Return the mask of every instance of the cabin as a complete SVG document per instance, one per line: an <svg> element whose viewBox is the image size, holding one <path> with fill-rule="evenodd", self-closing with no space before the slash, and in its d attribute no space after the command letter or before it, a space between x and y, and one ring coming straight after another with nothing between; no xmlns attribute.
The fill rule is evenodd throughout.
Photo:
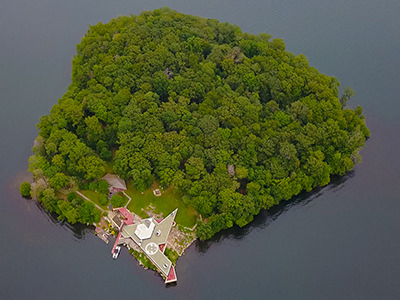
<svg viewBox="0 0 400 300"><path fill-rule="evenodd" d="M115 194L119 192L123 192L127 189L125 181L115 174L111 174L107 173L102 179L106 181L109 185L109 188L110 194Z"/></svg>

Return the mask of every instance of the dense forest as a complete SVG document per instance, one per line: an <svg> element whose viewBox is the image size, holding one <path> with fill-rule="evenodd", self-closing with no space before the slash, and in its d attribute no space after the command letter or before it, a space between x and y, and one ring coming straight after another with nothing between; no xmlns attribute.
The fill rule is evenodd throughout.
<svg viewBox="0 0 400 300"><path fill-rule="evenodd" d="M36 190L37 196L47 210L83 223L95 221L99 218L90 203L83 202L72 196L65 200L57 199L56 191L73 182L96 182L105 174L106 168L110 168L140 191L145 190L157 179L164 186L172 186L183 195L181 200L193 206L200 216L197 228L197 236L204 239L235 224L243 226L252 221L254 215L300 193L329 183L332 174L342 175L351 170L360 159L358 152L369 135L361 108L347 109L346 102L353 93L348 88L340 98L338 79L320 73L309 65L304 55L295 55L286 51L284 42L267 34L254 35L242 32L237 26L215 20L182 14L167 8L144 12L138 16L121 16L107 23L91 26L77 48L77 53L72 62L72 81L67 91L47 115L42 117L38 126L39 132L30 161L30 170L37 182L46 179L51 186Z"/></svg>

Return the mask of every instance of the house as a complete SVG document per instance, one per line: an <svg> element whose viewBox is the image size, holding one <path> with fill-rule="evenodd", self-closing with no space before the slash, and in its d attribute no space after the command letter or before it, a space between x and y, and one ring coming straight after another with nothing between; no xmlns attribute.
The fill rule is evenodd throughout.
<svg viewBox="0 0 400 300"><path fill-rule="evenodd" d="M140 248L157 268L164 277L166 278L165 283L177 282L177 278L174 267L169 259L164 254L168 237L172 227L175 223L174 220L177 213L177 208L165 218L160 220L156 220L153 218L149 218L142 220L138 223L132 224L133 220L123 221L121 229L114 247L118 244L129 243L132 241L140 247ZM124 212L120 211L125 214L128 210L124 207Z"/></svg>
<svg viewBox="0 0 400 300"><path fill-rule="evenodd" d="M120 192L127 190L126 184L124 180L119 177L119 176L115 174L111 174L107 173L102 179L106 181L109 185L109 189L110 193L114 194Z"/></svg>

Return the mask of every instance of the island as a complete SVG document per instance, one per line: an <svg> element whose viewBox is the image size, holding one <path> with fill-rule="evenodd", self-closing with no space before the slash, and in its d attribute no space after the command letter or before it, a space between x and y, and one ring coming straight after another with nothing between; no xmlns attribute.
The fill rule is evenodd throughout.
<svg viewBox="0 0 400 300"><path fill-rule="evenodd" d="M37 199L48 212L57 215L59 220L73 224L77 222L96 226L97 235L107 242L112 234L117 237L111 253L117 258L122 243L145 267L157 270L169 283L176 280L174 265L179 255L197 238L203 240L211 238L217 232L236 226L242 227L252 221L255 215L297 195L327 185L334 175L341 176L352 170L361 159L359 152L370 135L361 107L349 108L345 105L354 92L349 88L341 89L338 79L320 73L310 65L304 55L295 55L285 50L284 42L264 33L257 35L244 32L236 25L180 13L168 8L162 8L137 15L123 16L90 27L78 46L72 64L71 83L65 93L37 125L39 131L29 161L29 169L33 176L33 183L21 183L20 191L23 196Z"/></svg>

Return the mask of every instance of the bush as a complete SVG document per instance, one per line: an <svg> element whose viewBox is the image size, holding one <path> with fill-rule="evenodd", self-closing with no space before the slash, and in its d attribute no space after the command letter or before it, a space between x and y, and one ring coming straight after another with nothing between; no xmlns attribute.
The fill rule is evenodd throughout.
<svg viewBox="0 0 400 300"><path fill-rule="evenodd" d="M148 259L144 253L136 251L132 249L133 250L132 253L135 258L145 267L152 270L157 270L154 264Z"/></svg>
<svg viewBox="0 0 400 300"><path fill-rule="evenodd" d="M19 190L20 190L20 194L24 197L30 197L31 195L31 184L25 181L21 183Z"/></svg>
<svg viewBox="0 0 400 300"><path fill-rule="evenodd" d="M91 182L89 185L89 190L94 191L96 191L98 187L97 183L95 182Z"/></svg>
<svg viewBox="0 0 400 300"><path fill-rule="evenodd" d="M99 193L106 193L104 194L108 193L108 187L109 187L108 183L104 180L100 180L98 183L97 190Z"/></svg>
<svg viewBox="0 0 400 300"><path fill-rule="evenodd" d="M111 197L111 203L113 207L121 207L125 204L127 199L126 197L119 195L121 194L116 194Z"/></svg>
<svg viewBox="0 0 400 300"><path fill-rule="evenodd" d="M109 201L107 195L103 194L100 194L99 199L99 201L100 205L104 206L108 204Z"/></svg>
<svg viewBox="0 0 400 300"><path fill-rule="evenodd" d="M74 198L71 202L71 204L75 207L79 207L84 201L82 198L78 197Z"/></svg>
<svg viewBox="0 0 400 300"><path fill-rule="evenodd" d="M166 248L164 254L169 258L173 265L175 265L177 260L179 257L178 253L176 251L172 249Z"/></svg>
<svg viewBox="0 0 400 300"><path fill-rule="evenodd" d="M89 188L89 184L85 182L80 182L79 185L78 184L80 190L88 190Z"/></svg>
<svg viewBox="0 0 400 300"><path fill-rule="evenodd" d="M77 196L75 192L70 192L67 197L67 199L70 203L71 202L75 199L77 198Z"/></svg>

